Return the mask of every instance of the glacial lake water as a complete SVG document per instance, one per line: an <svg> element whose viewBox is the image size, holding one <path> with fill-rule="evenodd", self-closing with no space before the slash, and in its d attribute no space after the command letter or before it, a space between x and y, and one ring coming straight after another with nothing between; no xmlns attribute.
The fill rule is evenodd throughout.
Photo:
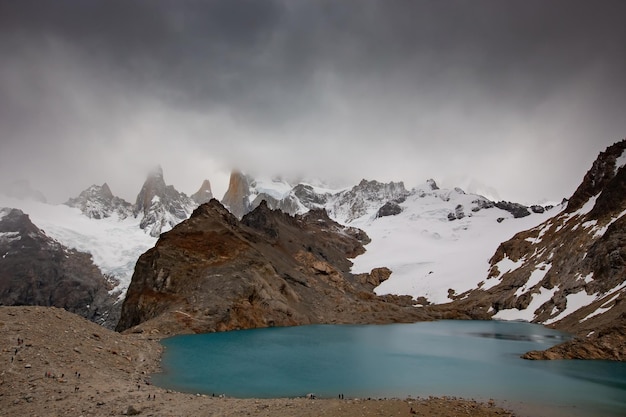
<svg viewBox="0 0 626 417"><path fill-rule="evenodd" d="M530 361L521 359L520 355L528 350L544 349L568 339L566 334L529 323L493 321L438 321L408 324L376 325L320 325L259 329L172 337L162 341L165 348L162 364L163 372L152 376L155 385L184 392L258 398L298 397L311 393L325 397L394 398L437 396L456 396L483 400L494 399L500 404L515 409L522 403L530 415L562 416L626 416L626 364L606 361Z"/></svg>

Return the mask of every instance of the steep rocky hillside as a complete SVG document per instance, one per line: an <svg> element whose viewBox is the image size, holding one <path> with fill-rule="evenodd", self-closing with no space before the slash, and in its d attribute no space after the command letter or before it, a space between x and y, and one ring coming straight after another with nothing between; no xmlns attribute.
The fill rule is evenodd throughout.
<svg viewBox="0 0 626 417"><path fill-rule="evenodd" d="M490 261L491 267L488 277L481 283L480 288L460 295L455 306L460 311L465 311L475 318L523 319L544 324L577 334L580 338L564 346L555 347L545 354L535 353L527 357L600 358L626 360L626 139L613 145L600 154L569 201L565 210L537 227L517 234L510 240L502 243Z"/></svg>
<svg viewBox="0 0 626 417"><path fill-rule="evenodd" d="M26 305L54 306L63 308L110 328L114 327L119 317L119 306L114 304L116 297L108 294L115 284L105 278L93 263L90 255L67 248L48 236L31 222L28 216L16 209L0 209L0 305L11 306Z"/></svg>
<svg viewBox="0 0 626 417"><path fill-rule="evenodd" d="M122 310L122 315L117 329L122 331L135 326L142 330L154 328L170 333L219 331L233 329L318 323L375 323L429 319L426 313L413 307L411 298L394 296L376 297L371 290L389 276L389 271L381 268L369 274L350 274L351 258L363 252L368 238L361 230L342 226L331 220L323 210L313 210L305 215L293 217L270 209L263 203L239 220L215 199L193 211L192 217L161 236L155 247L142 255L138 261Z"/></svg>

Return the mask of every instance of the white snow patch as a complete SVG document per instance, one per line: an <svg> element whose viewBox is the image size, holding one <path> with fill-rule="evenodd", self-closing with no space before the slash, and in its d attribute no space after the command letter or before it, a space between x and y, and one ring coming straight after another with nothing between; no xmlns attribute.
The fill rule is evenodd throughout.
<svg viewBox="0 0 626 417"><path fill-rule="evenodd" d="M593 272L590 273L584 277L584 281L585 283L589 283L593 281Z"/></svg>
<svg viewBox="0 0 626 417"><path fill-rule="evenodd" d="M545 321L544 324L548 325L553 323L576 311L581 308L588 305L596 299L596 295L591 295L587 294L585 290L582 290L577 293L573 294L566 295L566 308L562 311L556 316Z"/></svg>
<svg viewBox="0 0 626 417"><path fill-rule="evenodd" d="M617 158L615 164L615 168L614 175L616 175L618 170L625 165L626 165L626 151L623 151L621 155Z"/></svg>
<svg viewBox="0 0 626 417"><path fill-rule="evenodd" d="M604 234L611 225L616 221L625 215L626 215L626 210L624 210L615 217L612 218L606 225L602 227L598 227L594 228L594 236L592 237L597 238L603 236Z"/></svg>
<svg viewBox="0 0 626 417"><path fill-rule="evenodd" d="M496 263L495 267L497 267L499 272L499 277L507 273L515 270L524 264L524 258L517 261L512 261L510 258L506 257Z"/></svg>
<svg viewBox="0 0 626 417"><path fill-rule="evenodd" d="M582 223L582 227L586 229L587 228L592 227L590 226L595 226L597 224L597 220L593 219L595 220L592 220Z"/></svg>
<svg viewBox="0 0 626 417"><path fill-rule="evenodd" d="M538 264L535 270L533 270L526 284L521 287L515 292L515 296L518 297L525 293L527 290L531 289L536 285L544 278L546 274L550 269L552 265L547 264L543 263Z"/></svg>
<svg viewBox="0 0 626 417"><path fill-rule="evenodd" d="M588 319L601 314L611 309L612 305L613 302L619 297L620 293L618 290L609 300L604 303L595 311L591 313L584 318L579 321L581 322L585 321Z"/></svg>
<svg viewBox="0 0 626 417"><path fill-rule="evenodd" d="M18 232L0 232L0 241L10 242L20 240L21 238L20 233Z"/></svg>
<svg viewBox="0 0 626 417"><path fill-rule="evenodd" d="M558 288L557 286L550 290L540 287L539 294L532 294L532 300L526 309L522 310L514 309L507 309L501 310L493 316L493 318L503 320L521 320L531 322L535 317L535 311L542 305L553 297Z"/></svg>

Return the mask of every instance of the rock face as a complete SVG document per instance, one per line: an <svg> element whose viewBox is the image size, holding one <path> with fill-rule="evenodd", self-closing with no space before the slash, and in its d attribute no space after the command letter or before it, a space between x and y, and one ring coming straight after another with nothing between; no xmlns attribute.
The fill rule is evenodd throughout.
<svg viewBox="0 0 626 417"><path fill-rule="evenodd" d="M377 181L372 181L362 180L358 185L349 190L339 193L336 197L330 210L333 217L343 222L347 223L366 214L372 206L380 207L390 201L397 204L403 201L409 193L405 188L402 182L381 183Z"/></svg>
<svg viewBox="0 0 626 417"><path fill-rule="evenodd" d="M363 244L369 240L362 231L337 224L322 210L313 210L305 215L293 217L279 211L272 210L263 202L240 221L215 199L193 211L192 217L161 236L155 247L140 257L123 305L121 318L116 330L123 331L135 326L141 330L157 329L167 333L209 332L248 328L323 323L367 323L422 320L429 318L424 312L413 307L410 297L376 297L372 288L389 275L382 271L354 276L349 272L351 264L349 258L364 252Z"/></svg>
<svg viewBox="0 0 626 417"><path fill-rule="evenodd" d="M106 279L93 263L90 255L69 249L47 236L31 222L28 216L16 209L0 209L0 305L14 306L21 305L35 305L60 307L103 325L112 328L119 318L119 306L114 306L115 298L107 292L113 288L113 283Z"/></svg>
<svg viewBox="0 0 626 417"><path fill-rule="evenodd" d="M143 217L140 223L140 227L145 230L152 236L158 236L163 230L168 230L188 217L196 206L195 202L183 193L177 191L173 186L165 184L161 167L159 166L149 175L137 197L134 209L135 217L142 213Z"/></svg>
<svg viewBox="0 0 626 417"><path fill-rule="evenodd" d="M491 269L481 288L462 295L463 300L455 304L456 308L470 313L473 318L495 317L508 319L523 318L577 334L577 340L550 350L544 358L572 358L577 357L624 360L626 354L626 232L626 139L613 145L600 154L563 211L539 226L517 234L509 241L502 243L490 261Z"/></svg>
<svg viewBox="0 0 626 417"><path fill-rule="evenodd" d="M211 187L209 180L205 179L202 184L199 190L195 193L191 195L191 199L198 205L204 204L209 201L213 198Z"/></svg>
<svg viewBox="0 0 626 417"><path fill-rule="evenodd" d="M229 182L229 186L222 200L222 204L237 218L242 218L244 214L250 211L251 205L249 200L250 192L250 183L252 179L239 171L232 171Z"/></svg>
<svg viewBox="0 0 626 417"><path fill-rule="evenodd" d="M133 214L133 208L131 204L120 198L113 195L108 185L105 183L101 186L93 185L85 190L76 198L70 198L65 204L71 207L79 208L87 217L95 219L101 219L109 217L116 213L120 219L124 219Z"/></svg>

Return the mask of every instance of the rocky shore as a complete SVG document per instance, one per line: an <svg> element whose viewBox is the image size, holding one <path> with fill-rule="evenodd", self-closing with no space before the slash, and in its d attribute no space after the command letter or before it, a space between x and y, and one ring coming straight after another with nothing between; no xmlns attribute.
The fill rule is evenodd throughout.
<svg viewBox="0 0 626 417"><path fill-rule="evenodd" d="M314 399L299 398L279 399L239 399L188 394L162 389L150 384L150 374L158 372L161 349L159 334L119 334L97 325L62 309L47 307L0 307L0 364L0 415L5 417L14 416L104 416L127 415L156 416L320 416L458 416L465 415L489 417L496 416L514 416L511 412L498 407L493 402L485 403L454 398L396 399Z"/></svg>

